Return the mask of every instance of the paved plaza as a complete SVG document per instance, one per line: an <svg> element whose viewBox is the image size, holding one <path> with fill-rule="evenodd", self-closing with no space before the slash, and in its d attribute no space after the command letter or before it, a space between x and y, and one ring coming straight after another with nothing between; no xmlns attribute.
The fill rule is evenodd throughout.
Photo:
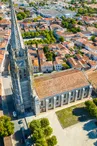
<svg viewBox="0 0 97 146"><path fill-rule="evenodd" d="M63 129L60 124L55 113L55 110L53 110L46 113L43 113L36 117L32 116L27 118L28 123L29 122L33 120L34 119L38 119L44 117L48 118L50 122L51 126L53 129L53 134L56 135L58 142L57 146L97 146L97 131L96 133L97 126L95 124L95 120L89 120L85 122L80 122L74 125L67 128Z"/></svg>

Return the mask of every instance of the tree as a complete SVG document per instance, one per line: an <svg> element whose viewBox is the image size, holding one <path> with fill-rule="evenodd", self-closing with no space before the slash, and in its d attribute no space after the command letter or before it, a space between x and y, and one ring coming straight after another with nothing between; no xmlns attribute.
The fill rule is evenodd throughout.
<svg viewBox="0 0 97 146"><path fill-rule="evenodd" d="M35 142L39 139L40 139L44 137L43 130L41 129L36 129L38 130L34 130L33 135L32 137Z"/></svg>
<svg viewBox="0 0 97 146"><path fill-rule="evenodd" d="M41 144L37 143L36 142L35 146L43 146Z"/></svg>
<svg viewBox="0 0 97 146"><path fill-rule="evenodd" d="M21 14L17 14L17 18L18 20L22 20L23 18Z"/></svg>
<svg viewBox="0 0 97 146"><path fill-rule="evenodd" d="M61 36L59 39L60 42L64 42L64 37Z"/></svg>
<svg viewBox="0 0 97 146"><path fill-rule="evenodd" d="M0 17L0 20L2 20L2 17Z"/></svg>
<svg viewBox="0 0 97 146"><path fill-rule="evenodd" d="M50 127L48 127L44 129L44 135L47 137L51 135L53 131L54 130Z"/></svg>
<svg viewBox="0 0 97 146"><path fill-rule="evenodd" d="M94 43L95 41L95 36L92 36L91 39Z"/></svg>
<svg viewBox="0 0 97 146"><path fill-rule="evenodd" d="M62 68L68 69L71 67L67 64L65 63L61 65L64 67Z"/></svg>
<svg viewBox="0 0 97 146"><path fill-rule="evenodd" d="M53 56L52 52L48 52L47 54L46 52L46 57L48 61L53 61Z"/></svg>
<svg viewBox="0 0 97 146"><path fill-rule="evenodd" d="M47 143L45 139L43 138L39 139L35 142L41 144L43 146L47 146Z"/></svg>
<svg viewBox="0 0 97 146"><path fill-rule="evenodd" d="M85 102L85 104L87 108L88 110L89 108L90 107L94 107L96 105L93 103L94 102L89 100Z"/></svg>
<svg viewBox="0 0 97 146"><path fill-rule="evenodd" d="M33 120L30 124L30 128L32 132L32 134L33 134L35 130L41 129L41 125L39 120Z"/></svg>
<svg viewBox="0 0 97 146"><path fill-rule="evenodd" d="M43 128L44 128L48 126L49 124L49 120L46 118L42 118L40 121L42 129Z"/></svg>
<svg viewBox="0 0 97 146"><path fill-rule="evenodd" d="M94 98L93 101L96 106L97 106L97 98Z"/></svg>
<svg viewBox="0 0 97 146"><path fill-rule="evenodd" d="M21 12L17 13L17 19L20 20L21 20L27 17L27 16L24 12Z"/></svg>
<svg viewBox="0 0 97 146"><path fill-rule="evenodd" d="M47 53L49 49L48 46L44 46L43 50L45 54Z"/></svg>
<svg viewBox="0 0 97 146"><path fill-rule="evenodd" d="M52 136L51 138L47 139L47 142L48 146L54 146L58 143L57 142L56 136Z"/></svg>
<svg viewBox="0 0 97 146"><path fill-rule="evenodd" d="M3 137L9 136L13 134L14 132L14 125L11 121L11 118L7 116L3 116L1 117L0 118L0 136Z"/></svg>

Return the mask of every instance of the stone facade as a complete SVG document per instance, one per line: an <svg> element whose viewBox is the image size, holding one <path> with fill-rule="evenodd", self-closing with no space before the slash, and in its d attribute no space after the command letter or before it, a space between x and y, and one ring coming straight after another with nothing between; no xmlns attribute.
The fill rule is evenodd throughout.
<svg viewBox="0 0 97 146"><path fill-rule="evenodd" d="M77 100L81 100L85 98L89 98L91 94L92 90L92 86L90 85L91 86L86 86L78 89L74 89L74 90L62 93L63 94L56 95L52 97L45 98L41 100L40 101L39 105L38 106L40 105L40 109L39 109L38 113L41 112L47 112L48 110L55 109L55 108L63 106L72 102L76 102Z"/></svg>
<svg viewBox="0 0 97 146"><path fill-rule="evenodd" d="M7 48L9 53L10 65L10 71L12 82L12 87L14 103L16 110L18 114L21 114L27 111L31 111L32 110L34 105L33 104L33 93L32 88L33 90L32 83L32 74L33 76L31 64L29 58L27 49L24 45L24 43L20 32L19 27L17 23L17 19L15 13L15 11L13 7L12 1L10 1L11 7L11 37Z"/></svg>

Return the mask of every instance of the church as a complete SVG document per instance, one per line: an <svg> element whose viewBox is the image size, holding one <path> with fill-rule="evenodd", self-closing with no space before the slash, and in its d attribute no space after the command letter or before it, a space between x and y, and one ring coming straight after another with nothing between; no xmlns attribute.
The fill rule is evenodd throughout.
<svg viewBox="0 0 97 146"><path fill-rule="evenodd" d="M76 69L70 69L66 71L57 72L52 74L34 78L33 75L33 69L31 61L28 52L27 47L25 47L17 21L15 11L11 0L11 37L8 45L8 49L10 62L10 72L12 83L12 87L13 97L15 108L18 114L21 114L26 112L27 111L32 111L37 115L42 112L46 112L49 110L54 109L58 107L64 106L72 102L76 102L78 100L82 100L91 96L92 88L86 77L83 72Z"/></svg>

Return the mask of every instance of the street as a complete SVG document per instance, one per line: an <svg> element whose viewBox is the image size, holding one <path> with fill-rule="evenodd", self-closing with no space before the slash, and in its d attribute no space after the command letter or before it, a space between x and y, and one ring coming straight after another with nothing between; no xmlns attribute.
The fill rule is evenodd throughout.
<svg viewBox="0 0 97 146"><path fill-rule="evenodd" d="M14 133L12 137L12 140L13 146L25 146L25 143L21 143L21 139L23 142L23 133L21 129L22 127L24 130L24 138L25 136L24 142L27 137L28 134L29 136L29 130L27 126L26 120L25 119L25 115L24 115L21 117L14 118L13 115L13 111L15 111L15 109L12 95L11 86L11 80L10 76L1 76L2 88L2 94L3 106L2 104L3 108L4 114L9 115L11 117L13 124L14 122L14 126L15 128ZM22 124L19 123L20 120L22 120ZM28 140L26 141L30 141L32 140Z"/></svg>

